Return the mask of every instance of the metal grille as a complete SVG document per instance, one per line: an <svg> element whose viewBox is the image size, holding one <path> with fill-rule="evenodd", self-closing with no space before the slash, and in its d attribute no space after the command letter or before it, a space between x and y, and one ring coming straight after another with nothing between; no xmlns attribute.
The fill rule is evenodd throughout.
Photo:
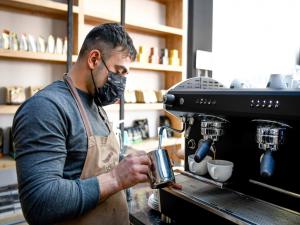
<svg viewBox="0 0 300 225"><path fill-rule="evenodd" d="M270 225L270 224L274 225L293 224L293 225L300 224L300 213L293 212L277 206L259 200L251 197L228 190L219 188L215 185L206 183L183 175L179 175L175 177L177 182L183 185L182 192L187 196L189 196L198 203L202 203L211 207L228 215L228 216L232 216L235 220L238 219L245 223L251 224Z"/></svg>
<svg viewBox="0 0 300 225"><path fill-rule="evenodd" d="M200 80L200 88L203 89L211 89L224 88L224 86L222 84L215 80L211 78L203 77L201 77Z"/></svg>

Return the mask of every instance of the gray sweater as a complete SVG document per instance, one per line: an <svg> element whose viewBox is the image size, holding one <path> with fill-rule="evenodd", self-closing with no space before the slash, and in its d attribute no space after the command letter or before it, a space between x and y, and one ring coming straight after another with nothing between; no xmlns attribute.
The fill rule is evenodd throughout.
<svg viewBox="0 0 300 225"><path fill-rule="evenodd" d="M51 224L81 215L95 207L99 201L100 188L96 177L92 177L84 180L80 179L81 172L87 155L87 137L79 111L73 98L64 81L56 81L42 90L22 104L15 115L13 123L13 137L17 155L16 160L20 200L25 218L31 224ZM92 97L86 93L78 90L95 135L105 136L109 133L103 121L99 115L95 104Z"/></svg>

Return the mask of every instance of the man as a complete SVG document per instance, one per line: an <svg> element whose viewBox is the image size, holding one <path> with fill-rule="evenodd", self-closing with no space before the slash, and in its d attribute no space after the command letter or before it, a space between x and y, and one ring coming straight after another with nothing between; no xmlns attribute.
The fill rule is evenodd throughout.
<svg viewBox="0 0 300 225"><path fill-rule="evenodd" d="M130 62L136 58L136 52L131 39L122 26L115 24L105 24L96 27L89 32L85 39L76 62L62 81L57 81L48 86L28 100L20 107L15 116L13 124L13 136L17 155L16 160L20 199L25 218L31 224L83 224L87 225L96 224L129 224L127 205L123 190L141 182L148 181L147 172L151 162L144 152L129 155L119 163L119 147L102 106L113 103L120 97L125 87L125 76L129 71Z"/></svg>

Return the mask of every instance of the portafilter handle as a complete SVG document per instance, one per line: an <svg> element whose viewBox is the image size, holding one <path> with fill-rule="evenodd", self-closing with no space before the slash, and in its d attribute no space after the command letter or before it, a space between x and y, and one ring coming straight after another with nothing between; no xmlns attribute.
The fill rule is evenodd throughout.
<svg viewBox="0 0 300 225"><path fill-rule="evenodd" d="M260 175L263 177L271 177L273 175L275 167L275 161L272 155L272 151L271 150L267 150L263 155L260 165Z"/></svg>
<svg viewBox="0 0 300 225"><path fill-rule="evenodd" d="M212 139L208 139L204 141L203 141L196 151L195 154L194 158L195 162L199 163L200 162L205 158L208 153L210 149L212 144L213 144L213 140Z"/></svg>

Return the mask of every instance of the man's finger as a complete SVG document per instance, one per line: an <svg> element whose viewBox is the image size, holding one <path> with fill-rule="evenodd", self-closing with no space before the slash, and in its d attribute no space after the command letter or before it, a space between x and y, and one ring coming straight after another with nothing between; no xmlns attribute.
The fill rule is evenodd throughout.
<svg viewBox="0 0 300 225"><path fill-rule="evenodd" d="M174 184L170 185L170 187L178 190L182 190L182 185L177 183L172 183Z"/></svg>

